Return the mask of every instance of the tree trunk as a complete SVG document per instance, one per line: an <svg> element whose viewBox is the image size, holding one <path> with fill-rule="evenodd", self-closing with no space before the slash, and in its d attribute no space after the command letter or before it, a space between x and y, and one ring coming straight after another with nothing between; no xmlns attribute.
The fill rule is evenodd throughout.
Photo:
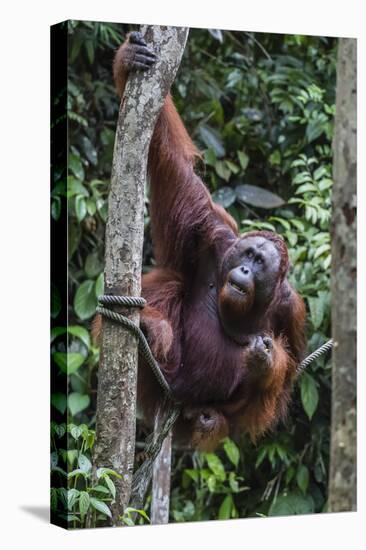
<svg viewBox="0 0 366 550"><path fill-rule="evenodd" d="M335 344L333 353L331 454L329 488L329 511L345 511L356 510L356 282L356 163L357 159L356 138L356 39L340 39L338 55L336 107L334 144L334 172L332 246L332 327Z"/></svg>
<svg viewBox="0 0 366 550"><path fill-rule="evenodd" d="M146 177L148 150L156 120L179 66L189 29L172 27L144 26L140 29L147 42L158 54L159 58L154 67L145 73L137 73L129 77L121 103L115 141L106 231L104 280L106 294L140 296L144 216L144 188ZM110 467L123 477L116 479L116 500L112 507L114 525L120 523L118 519L129 501L134 458L136 403L137 355L137 340L127 329L104 318L98 381L96 440L94 455L94 468ZM139 320L138 311L129 309L123 313L137 324Z"/></svg>
<svg viewBox="0 0 366 550"><path fill-rule="evenodd" d="M172 430L170 430L162 445L160 452L154 462L153 470L152 483L151 521L152 524L167 524L169 520L170 488L171 476L171 461L172 439ZM159 434L161 429L162 419L161 411L160 408L156 416L154 430L155 434Z"/></svg>

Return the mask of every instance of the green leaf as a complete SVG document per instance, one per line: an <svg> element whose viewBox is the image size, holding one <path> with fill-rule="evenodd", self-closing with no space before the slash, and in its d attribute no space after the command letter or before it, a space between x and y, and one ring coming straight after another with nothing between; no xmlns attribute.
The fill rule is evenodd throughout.
<svg viewBox="0 0 366 550"><path fill-rule="evenodd" d="M79 439L82 434L82 430L80 426L77 426L73 424L69 424L71 425L68 425L68 430L71 435L75 440Z"/></svg>
<svg viewBox="0 0 366 550"><path fill-rule="evenodd" d="M58 455L57 451L53 451L51 454L51 469L57 466L58 462Z"/></svg>
<svg viewBox="0 0 366 550"><path fill-rule="evenodd" d="M97 469L96 474L97 479L103 478L106 474L108 475L112 475L118 478L121 478L122 476L113 470L108 468L102 467Z"/></svg>
<svg viewBox="0 0 366 550"><path fill-rule="evenodd" d="M72 416L74 416L88 407L90 403L90 397L87 395L83 395L76 392L74 392L69 395L68 400L68 406Z"/></svg>
<svg viewBox="0 0 366 550"><path fill-rule="evenodd" d="M262 208L266 209L270 209L279 207L285 204L284 200L280 197L271 192L259 187L247 184L244 184L236 186L235 190L238 200L243 203Z"/></svg>
<svg viewBox="0 0 366 550"><path fill-rule="evenodd" d="M76 216L79 223L83 220L87 213L86 202L84 197L78 194L75 198L75 204L74 202Z"/></svg>
<svg viewBox="0 0 366 550"><path fill-rule="evenodd" d="M70 489L68 489L67 494L67 502L68 510L71 512L74 505L79 494L79 491L74 488Z"/></svg>
<svg viewBox="0 0 366 550"><path fill-rule="evenodd" d="M231 495L230 494L225 497L220 506L218 514L218 519L222 520L225 519L230 519L233 508L233 500Z"/></svg>
<svg viewBox="0 0 366 550"><path fill-rule="evenodd" d="M56 221L59 220L61 213L61 198L58 196L54 197L53 196L51 203L51 214L52 218Z"/></svg>
<svg viewBox="0 0 366 550"><path fill-rule="evenodd" d="M86 491L82 491L80 492L79 501L79 509L81 517L83 518L86 514L89 508L90 504L90 499L89 495Z"/></svg>
<svg viewBox="0 0 366 550"><path fill-rule="evenodd" d="M216 454L212 453L206 453L205 456L208 466L210 469L215 475L219 480L224 481L226 476L225 471L223 464L220 459Z"/></svg>
<svg viewBox="0 0 366 550"><path fill-rule="evenodd" d="M82 341L89 350L90 344L90 337L89 333L84 327L76 325L74 325L68 327L68 332Z"/></svg>
<svg viewBox="0 0 366 550"><path fill-rule="evenodd" d="M230 472L229 475L229 484L231 489L233 493L239 492L239 484L237 478L236 480L236 476L235 472Z"/></svg>
<svg viewBox="0 0 366 550"><path fill-rule="evenodd" d="M230 169L227 166L225 162L218 160L215 165L215 169L218 175L227 182L230 179L231 173Z"/></svg>
<svg viewBox="0 0 366 550"><path fill-rule="evenodd" d="M114 500L116 495L116 490L115 486L113 482L109 477L108 475L105 475L103 478Z"/></svg>
<svg viewBox="0 0 366 550"><path fill-rule="evenodd" d="M107 516L111 518L112 516L111 512L107 505L104 502L97 499L93 497L90 497L90 504L98 511Z"/></svg>
<svg viewBox="0 0 366 550"><path fill-rule="evenodd" d="M81 354L77 353L53 352L52 356L54 360L59 367L61 371L69 375L77 371L80 366L84 363L85 359Z"/></svg>
<svg viewBox="0 0 366 550"><path fill-rule="evenodd" d="M236 198L236 194L234 190L230 187L228 186L223 186L212 194L212 200L217 203L221 205L222 207L227 208L235 202Z"/></svg>
<svg viewBox="0 0 366 550"><path fill-rule="evenodd" d="M95 283L95 294L96 298L104 294L104 275L102 272L98 277Z"/></svg>
<svg viewBox="0 0 366 550"><path fill-rule="evenodd" d="M97 152L94 146L88 137L84 135L81 139L81 145L86 156L89 161L89 162L95 166L97 163L98 158L97 156Z"/></svg>
<svg viewBox="0 0 366 550"><path fill-rule="evenodd" d="M249 161L249 157L246 153L241 151L237 151L237 153L242 170L245 171L248 165Z"/></svg>
<svg viewBox="0 0 366 550"><path fill-rule="evenodd" d="M315 329L319 329L323 321L325 310L326 303L323 295L316 297L308 297L308 302L310 311L311 321Z"/></svg>
<svg viewBox="0 0 366 550"><path fill-rule="evenodd" d="M84 169L80 159L81 158L74 154L69 155L69 168L73 173L75 177L82 181L84 180Z"/></svg>
<svg viewBox="0 0 366 550"><path fill-rule="evenodd" d="M96 277L100 274L103 269L103 262L100 261L98 252L93 252L88 255L86 259L84 268L86 274L89 279L92 279Z"/></svg>
<svg viewBox="0 0 366 550"><path fill-rule="evenodd" d="M78 455L78 450L76 449L68 449L66 455L67 461L71 468L73 468Z"/></svg>
<svg viewBox="0 0 366 550"><path fill-rule="evenodd" d="M53 393L51 396L51 404L63 415L65 411L67 406L67 399L65 394L57 392L58 393Z"/></svg>
<svg viewBox="0 0 366 550"><path fill-rule="evenodd" d="M82 184L80 180L70 175L67 179L67 197L70 198L74 196L79 195L83 197L88 197L89 193L85 186Z"/></svg>
<svg viewBox="0 0 366 550"><path fill-rule="evenodd" d="M50 507L52 511L55 511L57 508L58 497L57 494L57 488L51 488L51 496Z"/></svg>
<svg viewBox="0 0 366 550"><path fill-rule="evenodd" d="M240 452L238 448L234 442L231 439L227 438L225 438L223 446L227 456L234 466L237 467L239 462L240 456Z"/></svg>
<svg viewBox="0 0 366 550"><path fill-rule="evenodd" d="M262 447L259 451L255 465L256 470L257 469L263 461L265 458L267 454L267 447Z"/></svg>
<svg viewBox="0 0 366 550"><path fill-rule="evenodd" d="M206 146L214 151L217 158L221 158L225 156L225 149L221 137L217 131L210 127L206 125L201 125L199 129L200 136L202 140Z"/></svg>
<svg viewBox="0 0 366 550"><path fill-rule="evenodd" d="M86 472L90 472L92 468L92 465L89 459L84 454L80 454L78 458L78 465L80 469Z"/></svg>
<svg viewBox="0 0 366 550"><path fill-rule="evenodd" d="M51 330L51 343L59 336L65 334L67 331L66 327L53 327Z"/></svg>
<svg viewBox="0 0 366 550"><path fill-rule="evenodd" d="M309 471L307 467L302 464L298 467L296 479L298 486L304 495L306 493L309 483Z"/></svg>
<svg viewBox="0 0 366 550"><path fill-rule="evenodd" d="M92 65L94 61L94 53L95 53L94 49L94 45L92 41L90 40L86 40L84 44L87 54L88 59L90 64Z"/></svg>
<svg viewBox="0 0 366 550"><path fill-rule="evenodd" d="M76 292L74 299L74 309L76 313L81 320L85 320L90 318L91 316L95 314L95 310L97 305L97 300L95 294L94 281L90 280L85 280L79 287Z"/></svg>
<svg viewBox="0 0 366 550"><path fill-rule="evenodd" d="M217 478L213 475L210 475L207 480L207 484L208 490L212 493L215 491L216 487L216 482Z"/></svg>
<svg viewBox="0 0 366 550"><path fill-rule="evenodd" d="M301 398L304 409L309 419L311 420L317 408L319 399L319 395L316 383L314 379L311 375L307 373L303 373L301 379Z"/></svg>
<svg viewBox="0 0 366 550"><path fill-rule="evenodd" d="M314 501L310 495L303 496L300 492L296 491L297 492L283 494L278 496L277 498L272 504L269 510L269 516L279 516L294 515L305 514L314 512Z"/></svg>
<svg viewBox="0 0 366 550"><path fill-rule="evenodd" d="M110 494L109 490L105 487L101 485L98 485L94 487L93 486L92 490L98 492L100 492L104 494L108 495Z"/></svg>

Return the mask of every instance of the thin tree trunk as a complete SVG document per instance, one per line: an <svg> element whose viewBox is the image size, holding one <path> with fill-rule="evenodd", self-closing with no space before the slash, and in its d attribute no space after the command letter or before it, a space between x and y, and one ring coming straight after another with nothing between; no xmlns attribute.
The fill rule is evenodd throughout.
<svg viewBox="0 0 366 550"><path fill-rule="evenodd" d="M356 139L356 39L340 39L339 44L337 72L337 89L334 146L334 179L333 202L332 255L332 323L335 345L333 354L331 454L329 488L329 511L345 511L356 510L356 320L356 164L357 160Z"/></svg>
<svg viewBox="0 0 366 550"><path fill-rule="evenodd" d="M147 42L158 54L159 58L154 67L147 72L132 75L128 80L120 109L114 149L105 249L105 294L139 296L141 289L140 281L142 257L144 210L144 188L146 177L148 150L156 120L179 66L189 29L172 27L144 26L140 29ZM129 501L134 458L136 403L137 356L137 340L127 329L104 318L98 381L96 440L94 455L94 469L102 466L111 468L123 476L115 481L117 491L116 500L112 507L114 525L120 523L118 519ZM128 310L123 313L136 323L140 322L137 310Z"/></svg>
<svg viewBox="0 0 366 550"><path fill-rule="evenodd" d="M153 468L152 487L151 518L151 524L167 524L169 520L170 488L171 476L171 461L172 439L172 430L170 430L162 445L160 452L155 460ZM154 433L158 434L161 428L161 413L160 409L155 419Z"/></svg>

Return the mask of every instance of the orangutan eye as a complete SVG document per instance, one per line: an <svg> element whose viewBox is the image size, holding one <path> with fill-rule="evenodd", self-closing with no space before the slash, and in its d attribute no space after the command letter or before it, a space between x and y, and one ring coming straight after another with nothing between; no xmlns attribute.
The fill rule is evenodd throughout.
<svg viewBox="0 0 366 550"><path fill-rule="evenodd" d="M260 265L264 264L264 262L262 258L261 257L257 257L255 261L258 265Z"/></svg>
<svg viewBox="0 0 366 550"><path fill-rule="evenodd" d="M254 254L252 250L250 248L246 253L247 257L251 259L252 257L253 259Z"/></svg>

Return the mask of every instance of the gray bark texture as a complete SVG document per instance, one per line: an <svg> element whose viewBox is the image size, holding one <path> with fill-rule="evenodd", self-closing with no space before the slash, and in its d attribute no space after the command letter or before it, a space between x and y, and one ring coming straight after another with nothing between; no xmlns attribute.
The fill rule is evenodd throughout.
<svg viewBox="0 0 366 550"><path fill-rule="evenodd" d="M170 430L162 445L160 452L154 462L153 470L152 483L151 521L152 524L167 524L169 520L170 490L171 478L171 461L172 439L172 430ZM162 422L160 413L156 415L155 422L155 426L154 430L157 435L160 431Z"/></svg>
<svg viewBox="0 0 366 550"><path fill-rule="evenodd" d="M184 49L188 33L186 28L151 26L143 26L141 30L147 42L159 56L156 65L146 72L133 74L129 77L121 103L116 133L108 208L108 218L106 228L104 281L106 294L140 296L144 218L144 189L146 178L149 145L158 115L178 69ZM123 326L104 318L98 381L96 435L94 455L94 468L109 467L122 475L121 479L115 479L116 489L116 502L112 504L113 524L117 524L129 500L134 460L138 344L136 338ZM124 310L118 309L133 321L139 324L139 311L131 309Z"/></svg>
<svg viewBox="0 0 366 550"><path fill-rule="evenodd" d="M332 230L332 278L331 282L332 302L332 328L335 345L333 352L331 453L329 487L329 510L334 512L356 510L356 323L356 180L357 173L356 110L357 85L356 74L356 39L340 39L338 53L335 131L333 146L334 150L334 176Z"/></svg>

